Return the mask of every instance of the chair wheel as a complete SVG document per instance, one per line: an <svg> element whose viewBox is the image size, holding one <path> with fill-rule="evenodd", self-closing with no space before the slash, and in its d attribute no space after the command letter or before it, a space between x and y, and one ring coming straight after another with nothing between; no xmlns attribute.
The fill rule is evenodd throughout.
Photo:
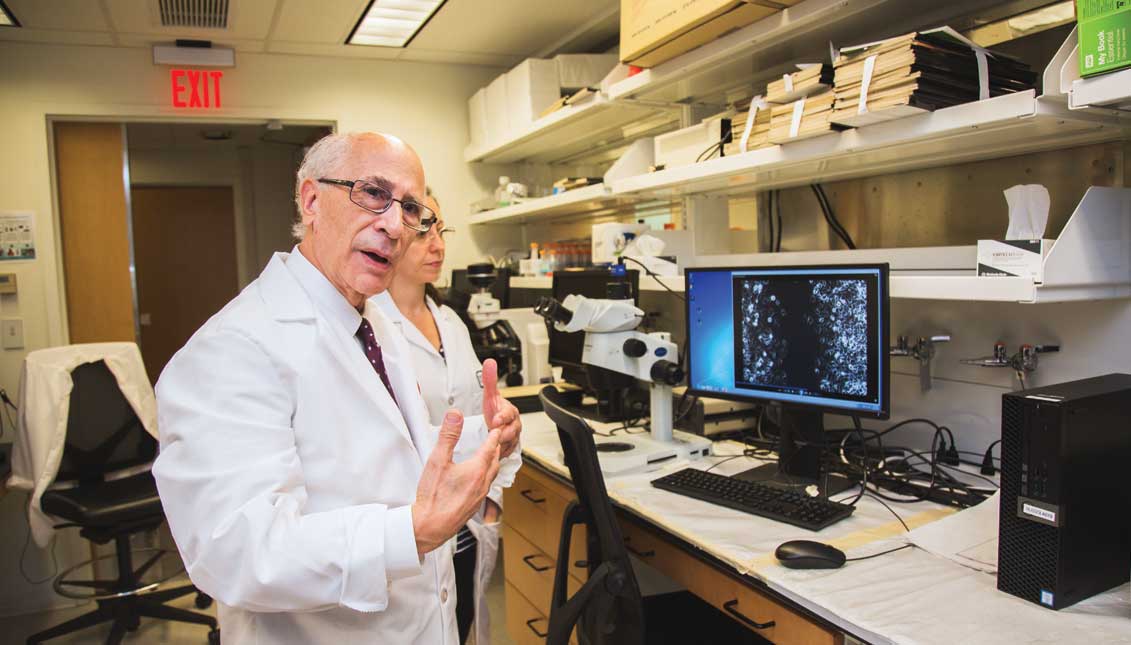
<svg viewBox="0 0 1131 645"><path fill-rule="evenodd" d="M208 639L209 645L220 645L221 641L220 630L218 629L212 629L208 635Z"/></svg>
<svg viewBox="0 0 1131 645"><path fill-rule="evenodd" d="M195 598L195 604L196 608L201 609L206 609L211 606L213 601L211 597L203 593L198 593Z"/></svg>

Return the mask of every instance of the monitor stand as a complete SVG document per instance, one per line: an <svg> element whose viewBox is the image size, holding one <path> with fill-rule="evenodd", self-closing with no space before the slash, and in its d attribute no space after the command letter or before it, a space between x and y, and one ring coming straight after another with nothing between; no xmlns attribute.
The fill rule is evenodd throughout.
<svg viewBox="0 0 1131 645"><path fill-rule="evenodd" d="M816 484L822 497L830 497L851 489L859 483L821 468L821 462L825 437L824 433L823 412L816 411L782 408L778 463L767 464L732 475L738 479L761 483L785 489L797 489Z"/></svg>

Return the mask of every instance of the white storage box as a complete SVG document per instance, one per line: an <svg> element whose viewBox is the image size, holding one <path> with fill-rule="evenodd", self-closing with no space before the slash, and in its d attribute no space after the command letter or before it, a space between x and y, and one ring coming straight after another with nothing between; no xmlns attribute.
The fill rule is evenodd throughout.
<svg viewBox="0 0 1131 645"><path fill-rule="evenodd" d="M559 85L565 91L572 92L585 87L598 88L605 77L618 63L618 56L614 54L560 54L553 59L557 67Z"/></svg>
<svg viewBox="0 0 1131 645"><path fill-rule="evenodd" d="M487 88L481 88L468 99L469 117L469 134L471 145L477 147L484 145L488 139L487 110Z"/></svg>
<svg viewBox="0 0 1131 645"><path fill-rule="evenodd" d="M977 240L977 275L996 277L1013 276L1030 277L1037 283L1044 283L1043 269L1045 257L1052 248L1054 240L1046 239L1036 239L1032 240Z"/></svg>
<svg viewBox="0 0 1131 645"><path fill-rule="evenodd" d="M507 107L507 77L505 73L498 77L486 87L486 108L487 142L491 145L499 144L507 138L511 131Z"/></svg>
<svg viewBox="0 0 1131 645"><path fill-rule="evenodd" d="M506 74L506 86L509 126L512 131L520 131L535 121L544 110L556 102L562 96L558 80L558 68L554 61L549 59L527 59Z"/></svg>

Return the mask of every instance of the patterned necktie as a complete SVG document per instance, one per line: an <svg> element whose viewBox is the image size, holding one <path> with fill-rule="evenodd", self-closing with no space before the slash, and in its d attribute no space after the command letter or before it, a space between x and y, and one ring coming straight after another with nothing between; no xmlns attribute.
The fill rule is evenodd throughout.
<svg viewBox="0 0 1131 645"><path fill-rule="evenodd" d="M372 327L368 320L363 317L360 325L356 333L357 338L361 341L366 356L396 404L396 397L388 377L382 357L382 351L377 341Z"/></svg>

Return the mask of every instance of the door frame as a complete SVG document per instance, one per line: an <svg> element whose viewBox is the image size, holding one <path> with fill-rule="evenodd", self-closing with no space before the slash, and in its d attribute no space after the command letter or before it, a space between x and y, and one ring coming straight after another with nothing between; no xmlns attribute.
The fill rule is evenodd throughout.
<svg viewBox="0 0 1131 645"><path fill-rule="evenodd" d="M55 124L61 122L115 123L121 125L123 148L122 169L126 203L126 216L130 261L129 268L132 296L135 337L140 338L140 327L134 251L132 210L130 199L129 155L126 126L131 123L154 123L214 125L266 125L269 121L281 122L284 126L328 127L333 134L339 132L336 119L278 119L274 117L217 117L100 115L46 114L47 151L53 227L55 231L61 231L61 214L55 139ZM64 259L62 235L56 235L54 241L57 304L65 342L70 343L69 313L66 292L66 273ZM237 261L244 256L246 250L240 248L239 229L237 220ZM238 218L240 213L234 211L233 216Z"/></svg>

